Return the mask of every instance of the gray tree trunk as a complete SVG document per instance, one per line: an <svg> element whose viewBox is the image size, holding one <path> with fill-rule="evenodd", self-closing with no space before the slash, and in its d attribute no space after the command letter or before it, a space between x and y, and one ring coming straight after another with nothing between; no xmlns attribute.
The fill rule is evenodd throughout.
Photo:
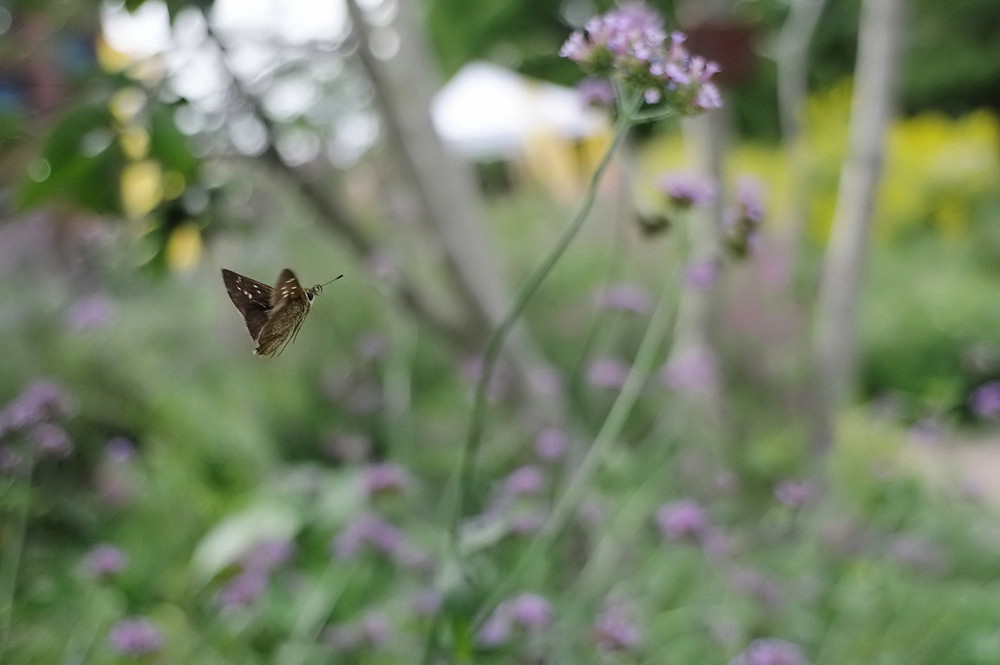
<svg viewBox="0 0 1000 665"><path fill-rule="evenodd" d="M500 266L489 242L477 184L470 167L448 152L433 126L430 112L432 97L436 87L433 75L435 68L417 11L416 3L403 1L397 4L398 13L392 26L399 38L399 51L388 60L378 60L370 49L372 30L355 0L347 0L350 16L359 41L359 56L373 83L390 140L399 157L404 172L414 184L429 227L440 247L445 269L466 318L467 350L482 351L487 338L511 304ZM518 393L525 394L529 389L539 355L521 329L512 336L504 356L512 367Z"/></svg>
<svg viewBox="0 0 1000 665"><path fill-rule="evenodd" d="M786 241L790 254L791 265L795 265L808 217L808 193L806 187L806 178L808 159L808 148L802 130L802 115L807 93L808 49L827 0L791 0L790 12L783 25L778 38L775 57L777 66L778 100L781 130L789 165L789 190L791 194L791 209Z"/></svg>
<svg viewBox="0 0 1000 665"><path fill-rule="evenodd" d="M856 70L849 133L849 153L843 165L830 238L824 259L814 326L814 348L820 405L820 420L815 442L821 450L833 440L833 419L835 411L845 398L855 377L857 362L857 322L871 219L883 168L884 138L893 110L895 77L904 10L904 0L865 0L862 7Z"/></svg>

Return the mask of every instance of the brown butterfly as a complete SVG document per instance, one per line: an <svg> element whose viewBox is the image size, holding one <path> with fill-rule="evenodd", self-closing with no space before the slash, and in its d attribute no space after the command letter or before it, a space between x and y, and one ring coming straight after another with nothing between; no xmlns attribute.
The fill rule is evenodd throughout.
<svg viewBox="0 0 1000 665"><path fill-rule="evenodd" d="M264 356L275 356L280 354L288 344L294 340L311 306L311 300L322 291L323 286L343 277L343 274L325 284L317 284L307 290L303 289L293 272L286 268L280 274L274 288L265 284L223 268L223 279L231 300L243 317L256 346L254 353Z"/></svg>

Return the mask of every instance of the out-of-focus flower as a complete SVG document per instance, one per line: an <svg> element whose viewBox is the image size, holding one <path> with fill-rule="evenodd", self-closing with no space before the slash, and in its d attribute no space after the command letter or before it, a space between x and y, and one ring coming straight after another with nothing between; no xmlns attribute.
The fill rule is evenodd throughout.
<svg viewBox="0 0 1000 665"><path fill-rule="evenodd" d="M501 361L496 363L487 388L487 395L491 401L501 400L508 392L512 379L510 367ZM462 372L467 382L473 385L477 385L482 374L482 357L474 357L469 359L463 364Z"/></svg>
<svg viewBox="0 0 1000 665"><path fill-rule="evenodd" d="M524 536L531 535L539 532L543 527L547 519L547 514L537 509L532 511L520 512L511 517L509 523L509 530L513 535Z"/></svg>
<svg viewBox="0 0 1000 665"><path fill-rule="evenodd" d="M37 454L42 457L61 459L69 456L73 449L73 445L66 431L61 427L51 423L44 422L33 426L29 431L29 437Z"/></svg>
<svg viewBox="0 0 1000 665"><path fill-rule="evenodd" d="M388 618L382 611L370 610L365 612L360 622L361 634L366 645L376 647L385 644L389 639L391 630Z"/></svg>
<svg viewBox="0 0 1000 665"><path fill-rule="evenodd" d="M360 336L357 342L357 347L359 355L364 359L371 360L378 358L384 355L388 349L389 343L387 337L382 333L378 331L369 331Z"/></svg>
<svg viewBox="0 0 1000 665"><path fill-rule="evenodd" d="M800 648L796 644L783 640L774 638L756 639L742 652L731 661L729 665L807 665L807 661Z"/></svg>
<svg viewBox="0 0 1000 665"><path fill-rule="evenodd" d="M218 605L225 610L242 609L254 603L263 593L267 589L268 577L266 573L255 570L246 570L233 577L221 590L218 597Z"/></svg>
<svg viewBox="0 0 1000 665"><path fill-rule="evenodd" d="M709 526L708 517L703 507L692 499L684 499L679 501L663 505L656 511L656 523L663 536L669 540L694 539L699 538Z"/></svg>
<svg viewBox="0 0 1000 665"><path fill-rule="evenodd" d="M358 650L362 648L376 648L385 644L390 637L391 629L388 619L384 613L374 610L368 610L359 620L330 626L325 630L321 639L327 644L338 651L349 652Z"/></svg>
<svg viewBox="0 0 1000 665"><path fill-rule="evenodd" d="M714 386L717 379L717 368L714 356L711 351L705 348L692 348L679 353L665 364L661 371L661 378L664 384L669 388L683 393L700 394L707 392Z"/></svg>
<svg viewBox="0 0 1000 665"><path fill-rule="evenodd" d="M368 458L371 450L371 440L367 435L359 433L336 433L329 437L324 447L325 452L332 458L338 461L353 463L361 462Z"/></svg>
<svg viewBox="0 0 1000 665"><path fill-rule="evenodd" d="M578 62L585 71L597 77L614 79L626 92L638 94L649 104L663 103L680 113L693 114L705 109L721 106L721 97L711 79L719 70L718 65L698 56L691 56L684 46L685 36L677 31L667 37L661 16L651 8L639 2L632 2L589 20L582 30L574 31L560 50L560 55Z"/></svg>
<svg viewBox="0 0 1000 665"><path fill-rule="evenodd" d="M615 92L612 84L607 78L593 77L589 77L580 81L576 87L582 98L585 103L592 106L610 107L614 105L615 99Z"/></svg>
<svg viewBox="0 0 1000 665"><path fill-rule="evenodd" d="M481 626L476 635L476 641L481 646L489 648L500 646L504 644L510 639L512 630L512 623L507 608L507 604L501 603L485 622Z"/></svg>
<svg viewBox="0 0 1000 665"><path fill-rule="evenodd" d="M0 445L0 473L10 473L21 468L24 463L24 457L17 450L10 446L4 445Z"/></svg>
<svg viewBox="0 0 1000 665"><path fill-rule="evenodd" d="M403 491L409 483L409 475L405 469L397 464L387 462L371 465L365 471L362 482L366 493L370 496L397 493Z"/></svg>
<svg viewBox="0 0 1000 665"><path fill-rule="evenodd" d="M555 427L546 427L539 431L535 438L534 445L535 454L541 461L550 462L560 459L564 457L569 447L569 439L566 433L562 429Z"/></svg>
<svg viewBox="0 0 1000 665"><path fill-rule="evenodd" d="M765 216L764 197L764 189L761 182L752 178L742 178L737 185L737 209L728 214L726 220L726 240L731 250L738 256L744 256L752 249L759 244L759 230Z"/></svg>
<svg viewBox="0 0 1000 665"><path fill-rule="evenodd" d="M415 614L422 617L429 617L435 615L441 607L443 602L443 597L441 592L435 589L424 589L416 594L412 602L412 607Z"/></svg>
<svg viewBox="0 0 1000 665"><path fill-rule="evenodd" d="M1000 381L989 381L978 386L971 394L968 401L970 409L974 415L980 418L989 419L1000 419Z"/></svg>
<svg viewBox="0 0 1000 665"><path fill-rule="evenodd" d="M545 478L543 472L537 466L527 465L517 469L507 476L503 484L504 493L509 496L531 495L537 494L543 490L545 485Z"/></svg>
<svg viewBox="0 0 1000 665"><path fill-rule="evenodd" d="M399 529L382 518L372 514L362 516L350 523L334 539L332 547L334 555L341 559L348 559L354 557L364 548L368 548L382 555L391 557L400 552L404 545L404 538Z"/></svg>
<svg viewBox="0 0 1000 665"><path fill-rule="evenodd" d="M152 654L157 652L163 647L163 635L157 626L148 619L141 616L122 620L112 627L109 633L109 641L112 648L120 654L128 656L140 656Z"/></svg>
<svg viewBox="0 0 1000 665"><path fill-rule="evenodd" d="M122 464L132 460L135 454L135 446L132 441L124 437L114 437L108 441L105 450L105 454L108 460L115 463Z"/></svg>
<svg viewBox="0 0 1000 665"><path fill-rule="evenodd" d="M538 594L530 593L522 593L511 600L508 607L510 617L514 624L528 630L539 630L548 626L552 619L552 607L548 600Z"/></svg>
<svg viewBox="0 0 1000 665"><path fill-rule="evenodd" d="M71 330L80 332L102 328L109 322L112 315L113 309L109 300L101 296L90 296L79 301L70 306L67 313L67 325Z"/></svg>
<svg viewBox="0 0 1000 665"><path fill-rule="evenodd" d="M664 174L658 179L657 186L660 191L667 196L670 202L678 208L685 209L695 206L701 206L709 204L714 200L717 193L717 186L710 178L687 172L674 172Z"/></svg>
<svg viewBox="0 0 1000 665"><path fill-rule="evenodd" d="M94 579L105 580L115 577L123 571L127 564L127 557L119 548L109 543L102 543L89 552L84 561L84 565L89 575Z"/></svg>
<svg viewBox="0 0 1000 665"><path fill-rule="evenodd" d="M242 558L244 569L267 573L271 572L287 563L295 553L295 543L290 540L282 538L274 538L261 541L254 545Z"/></svg>
<svg viewBox="0 0 1000 665"><path fill-rule="evenodd" d="M617 389L623 386L629 373L629 367L619 360L611 357L598 357L592 361L588 368L587 375L587 380L593 387L604 389Z"/></svg>
<svg viewBox="0 0 1000 665"><path fill-rule="evenodd" d="M778 607L784 597L784 593L778 583L773 579L755 570L747 568L740 568L732 575L731 582L734 588L756 599L762 607L772 610Z"/></svg>
<svg viewBox="0 0 1000 665"><path fill-rule="evenodd" d="M600 648L610 651L632 651L639 647L642 641L642 632L629 611L621 605L616 604L607 608L598 615L594 624L594 637L597 644Z"/></svg>
<svg viewBox="0 0 1000 665"><path fill-rule="evenodd" d="M635 285L622 283L609 286L598 291L595 298L596 303L600 308L629 312L635 314L647 314L652 307L652 299L647 291L641 287Z"/></svg>
<svg viewBox="0 0 1000 665"><path fill-rule="evenodd" d="M20 430L51 419L68 416L73 408L73 402L64 389L57 384L47 380L39 380L32 384L0 412L0 435L7 431Z"/></svg>
<svg viewBox="0 0 1000 665"><path fill-rule="evenodd" d="M814 501L819 495L819 488L813 483L807 480L786 480L778 484L774 490L774 494L778 501L791 508L798 509Z"/></svg>
<svg viewBox="0 0 1000 665"><path fill-rule="evenodd" d="M703 291L710 289L717 281L719 274L719 266L717 262L713 260L701 260L690 263L686 266L684 272L684 280L685 284L693 289Z"/></svg>

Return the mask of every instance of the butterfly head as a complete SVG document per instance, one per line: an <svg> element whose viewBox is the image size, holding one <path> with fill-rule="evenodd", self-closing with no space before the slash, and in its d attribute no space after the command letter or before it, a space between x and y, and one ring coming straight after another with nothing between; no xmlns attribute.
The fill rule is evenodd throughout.
<svg viewBox="0 0 1000 665"><path fill-rule="evenodd" d="M323 292L322 291L323 287L343 277L343 275L339 275L339 276L328 282L324 284L317 284L312 287L306 291L306 296L310 302L316 296Z"/></svg>

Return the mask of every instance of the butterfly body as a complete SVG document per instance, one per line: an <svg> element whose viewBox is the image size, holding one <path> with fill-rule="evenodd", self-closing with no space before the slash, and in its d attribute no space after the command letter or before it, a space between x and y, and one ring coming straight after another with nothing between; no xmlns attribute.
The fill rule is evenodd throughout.
<svg viewBox="0 0 1000 665"><path fill-rule="evenodd" d="M254 353L264 356L277 356L295 338L311 306L313 298L321 292L324 285L317 284L308 289L303 289L293 272L287 268L282 270L274 287L268 285L226 269L222 270L224 282L231 300L243 317L251 336L256 344Z"/></svg>

